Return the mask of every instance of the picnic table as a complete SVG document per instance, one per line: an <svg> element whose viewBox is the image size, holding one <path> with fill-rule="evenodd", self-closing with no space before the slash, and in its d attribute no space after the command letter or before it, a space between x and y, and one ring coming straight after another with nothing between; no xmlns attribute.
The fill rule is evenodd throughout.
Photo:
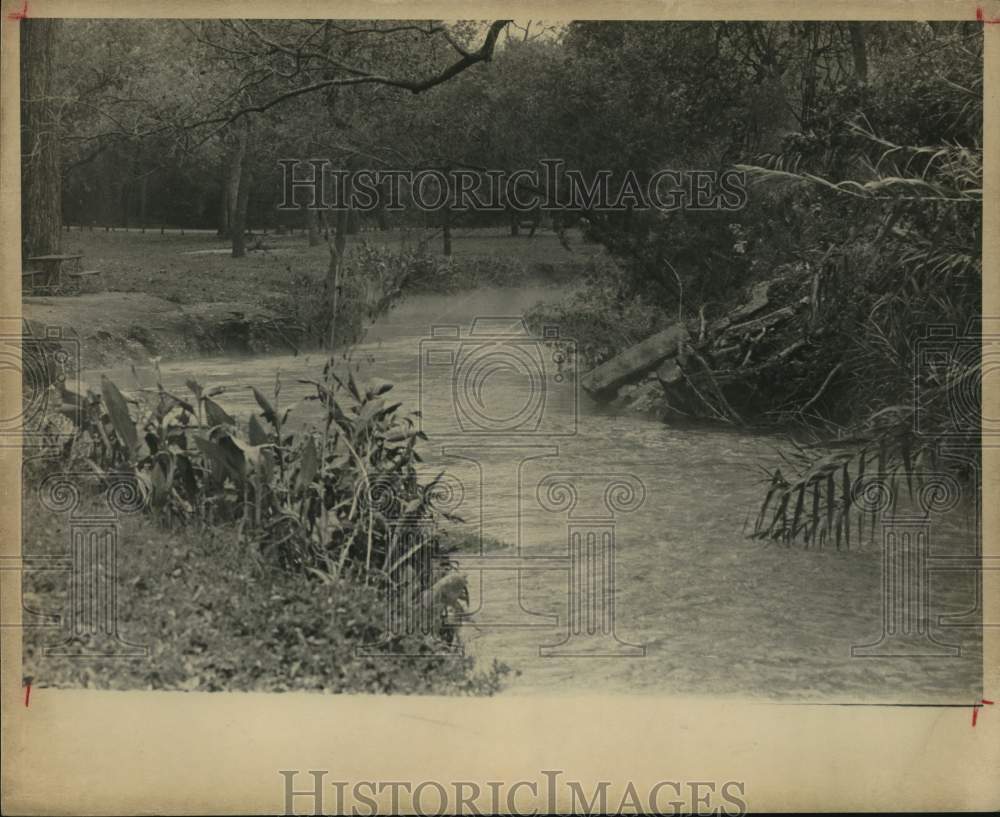
<svg viewBox="0 0 1000 817"><path fill-rule="evenodd" d="M74 254L50 254L28 257L27 262L35 268L24 270L21 277L28 279L28 284L32 290L41 290L51 293L57 293L63 290L63 277L64 267L72 267L72 271L66 272L66 276L78 284L86 277L101 275L99 270L82 270L80 265L84 255ZM35 283L35 277L41 277L44 281L40 284Z"/></svg>

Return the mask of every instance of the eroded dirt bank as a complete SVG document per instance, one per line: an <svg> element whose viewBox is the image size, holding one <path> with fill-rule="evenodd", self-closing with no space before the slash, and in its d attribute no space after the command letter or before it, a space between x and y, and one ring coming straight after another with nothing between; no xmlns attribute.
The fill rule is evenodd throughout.
<svg viewBox="0 0 1000 817"><path fill-rule="evenodd" d="M134 363L146 363L152 358L174 359L185 356L226 353L250 353L276 349L291 351L295 348L295 339L284 336L275 323L276 316L258 305L235 301L200 304L180 304L147 294L134 292L104 292L64 297L25 297L22 303L22 315L33 335L43 337L49 327L59 327L63 336L79 343L80 366L85 369Z"/></svg>

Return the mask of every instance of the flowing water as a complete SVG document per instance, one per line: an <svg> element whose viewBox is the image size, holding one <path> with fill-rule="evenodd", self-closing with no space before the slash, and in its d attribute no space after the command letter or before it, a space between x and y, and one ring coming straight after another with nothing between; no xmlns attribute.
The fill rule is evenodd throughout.
<svg viewBox="0 0 1000 817"><path fill-rule="evenodd" d="M496 657L515 670L507 693L613 691L730 695L812 700L970 703L978 699L982 653L976 627L938 626L937 616L974 610L978 581L969 570L935 574L931 587L932 632L902 646L886 640L874 655L852 657L852 647L879 642L884 628L880 538L849 550L788 548L749 541L742 530L762 497L759 465L775 462L776 438L718 430L677 430L641 416L610 413L577 389L567 349L517 334L520 314L537 300L561 295L554 289L529 287L410 298L377 325L351 357L360 383L376 377L396 384L390 396L423 413L428 474L445 469L452 511L462 517L467 531L481 533L485 552L461 555L460 568L469 576L472 616L461 632L466 650L485 666ZM228 410L244 418L257 408L248 385L270 392L276 372L281 378L280 403L304 423L317 411L299 377L319 377L325 359L317 355L205 358L162 365L164 384L182 391L189 376L206 385L228 387L219 400ZM973 534L952 527L930 546L971 549ZM124 386L136 383L132 373L108 372ZM140 384L152 384L152 373L139 371ZM950 624L976 624L974 613ZM939 644L961 647L954 656Z"/></svg>

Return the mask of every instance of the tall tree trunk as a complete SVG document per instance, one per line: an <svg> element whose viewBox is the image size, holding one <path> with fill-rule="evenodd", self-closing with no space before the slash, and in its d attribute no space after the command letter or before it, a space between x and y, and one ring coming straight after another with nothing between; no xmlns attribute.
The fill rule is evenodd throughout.
<svg viewBox="0 0 1000 817"><path fill-rule="evenodd" d="M148 173L143 173L140 181L139 196L139 208L141 227L142 232L145 232L147 224L147 202L148 180Z"/></svg>
<svg viewBox="0 0 1000 817"><path fill-rule="evenodd" d="M803 85L801 108L801 126L804 131L811 127L816 107L817 65L819 54L819 42L820 26L815 22L805 22L804 27L804 38L808 40L808 52L805 58L802 71Z"/></svg>
<svg viewBox="0 0 1000 817"><path fill-rule="evenodd" d="M225 193L227 212L227 227L232 238L235 232L240 186L246 150L248 126L248 120L244 119L243 127L241 127L234 146L231 151Z"/></svg>
<svg viewBox="0 0 1000 817"><path fill-rule="evenodd" d="M219 191L220 189L217 218L218 220L217 231L217 236L221 238L228 238L230 229L229 218L229 162L224 158L221 163L219 177Z"/></svg>
<svg viewBox="0 0 1000 817"><path fill-rule="evenodd" d="M868 68L864 24L860 22L848 22L855 72L856 76L861 83L867 83L868 75Z"/></svg>
<svg viewBox="0 0 1000 817"><path fill-rule="evenodd" d="M232 258L244 258L246 254L245 240L246 232L246 216L250 190L252 183L251 175L245 167L241 174L235 217L232 227Z"/></svg>
<svg viewBox="0 0 1000 817"><path fill-rule="evenodd" d="M53 58L56 47L58 20L34 18L20 20L21 117L22 249L25 258L35 255L59 253L61 244L61 174L58 111L53 92Z"/></svg>
<svg viewBox="0 0 1000 817"><path fill-rule="evenodd" d="M244 258L246 254L245 244L246 214L252 180L249 170L246 166L247 145L249 137L250 123L249 118L245 116L240 133L236 153L236 157L231 168L235 168L235 176L237 183L237 188L234 193L231 188L233 206L231 210L231 219L230 224L233 258ZM230 182L234 174L230 173Z"/></svg>
<svg viewBox="0 0 1000 817"><path fill-rule="evenodd" d="M347 240L350 218L350 211L347 206L337 212L336 227L334 246L341 265L346 251Z"/></svg>
<svg viewBox="0 0 1000 817"><path fill-rule="evenodd" d="M236 217L236 212L238 205L238 195L240 186L242 170L242 161L243 157L240 153L236 153L231 160L229 178L227 182L226 196L227 210L227 226L230 233L233 231Z"/></svg>
<svg viewBox="0 0 1000 817"><path fill-rule="evenodd" d="M127 178L123 184L121 190L121 202L122 222L127 232L130 226L130 212L131 188L132 182L131 178Z"/></svg>
<svg viewBox="0 0 1000 817"><path fill-rule="evenodd" d="M442 232L443 240L443 254L446 256L452 256L452 250L451 217L451 211L446 207L443 212Z"/></svg>
<svg viewBox="0 0 1000 817"><path fill-rule="evenodd" d="M337 211L334 243L330 249L330 263L328 269L327 286L330 313L329 326L328 348L332 355L335 348L336 337L337 317L339 307L340 285L340 278L347 242L347 235L350 218L350 210L346 207Z"/></svg>
<svg viewBox="0 0 1000 817"><path fill-rule="evenodd" d="M307 208L305 211L305 215L308 233L308 243L311 248L319 245L321 240L320 235L319 215L315 209Z"/></svg>

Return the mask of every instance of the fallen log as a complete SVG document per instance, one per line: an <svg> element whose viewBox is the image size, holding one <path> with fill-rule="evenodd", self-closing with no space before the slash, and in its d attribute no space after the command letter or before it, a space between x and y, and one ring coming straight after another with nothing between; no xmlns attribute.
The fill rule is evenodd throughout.
<svg viewBox="0 0 1000 817"><path fill-rule="evenodd" d="M664 359L677 355L682 345L689 337L686 325L682 323L675 323L666 329L648 338L584 375L581 380L581 387L594 397L608 397L619 387L641 377L656 368Z"/></svg>
<svg viewBox="0 0 1000 817"><path fill-rule="evenodd" d="M671 357L664 361L656 370L656 377L662 386L667 387L677 384L683 380L683 372L677 358Z"/></svg>
<svg viewBox="0 0 1000 817"><path fill-rule="evenodd" d="M602 400L613 398L618 389L655 372L650 382L661 389L665 398L677 410L694 415L708 410L716 419L743 424L742 402L752 401L754 393L753 379L764 370L780 365L803 346L801 318L811 302L809 296L801 297L801 286L783 294L784 305L773 296L780 290L774 285L789 278L780 276L770 280L757 282L751 288L747 302L712 322L706 322L704 305L690 324L680 321L635 345L581 377L580 386L592 396Z"/></svg>

